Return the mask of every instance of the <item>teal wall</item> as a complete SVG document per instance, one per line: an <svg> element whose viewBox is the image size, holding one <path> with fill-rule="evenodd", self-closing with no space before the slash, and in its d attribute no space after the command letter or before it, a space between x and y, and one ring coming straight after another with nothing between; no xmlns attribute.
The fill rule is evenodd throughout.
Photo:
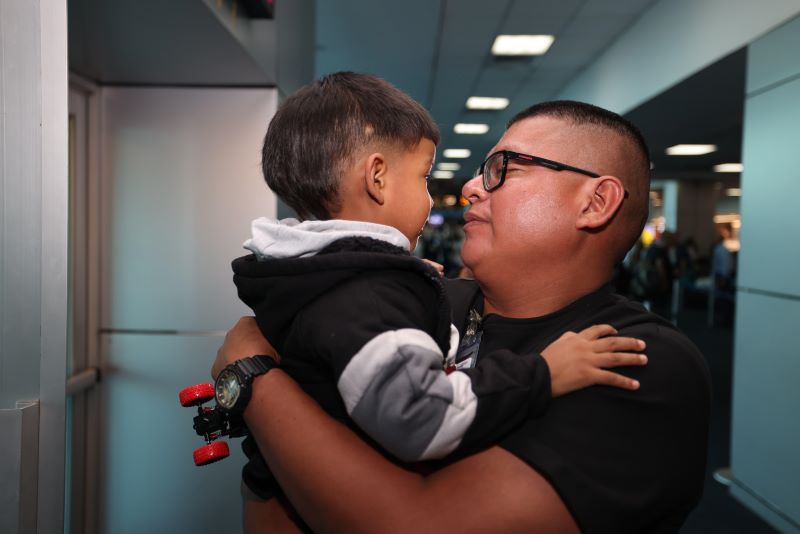
<svg viewBox="0 0 800 534"><path fill-rule="evenodd" d="M614 43L560 93L559 98L586 101L620 113L625 113L732 52L741 48L800 12L800 2L796 0L763 0L757 3L750 0L658 0Z"/></svg>
<svg viewBox="0 0 800 534"><path fill-rule="evenodd" d="M742 224L739 269L734 366L731 454L734 483L732 493L783 532L800 532L800 386L800 350L795 336L800 327L800 238L797 234L797 197L800 184L800 68L800 21L798 17L757 40L748 49L747 91L745 110L741 212Z"/></svg>

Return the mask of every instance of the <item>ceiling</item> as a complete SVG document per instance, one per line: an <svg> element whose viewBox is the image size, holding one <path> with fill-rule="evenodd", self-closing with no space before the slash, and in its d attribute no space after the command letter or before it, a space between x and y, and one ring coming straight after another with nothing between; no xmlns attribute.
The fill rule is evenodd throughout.
<svg viewBox="0 0 800 534"><path fill-rule="evenodd" d="M443 148L470 148L472 157L456 161L463 166L454 180L434 180L431 187L433 193L456 192L502 134L511 116L534 103L554 98L625 31L655 2L648 0L499 0L491 2L475 0L410 0L402 3L349 0L342 2L317 2L315 76L344 69L378 74L410 94L429 109L443 132L437 161L449 161L442 157ZM719 178L711 171L714 164L740 161L746 51L740 50L685 80L626 114L643 132L651 148L655 178ZM545 56L516 59L495 58L489 51L497 34L553 34L556 40ZM665 148L678 143L716 144L720 148L715 154L698 157L665 156ZM465 108L466 98L473 96L504 96L512 101L504 111L470 111ZM484 135L457 135L452 130L456 122L479 122L491 125Z"/></svg>
<svg viewBox="0 0 800 534"><path fill-rule="evenodd" d="M70 70L102 84L197 85L276 85L286 94L313 76L317 77L340 69L379 74L428 107L443 132L437 161L446 161L441 152L448 148L468 148L473 156L457 161L462 167L454 180L433 180L432 192L456 192L502 134L509 118L531 104L554 98L654 4L656 0L408 0L401 2L365 0L277 0L275 21L234 20L229 16L233 0L139 0L68 0ZM651 147L656 177L710 178L713 163L740 162L745 63L745 51L741 49L626 114L643 131ZM545 56L503 59L492 56L489 50L497 34L552 34L556 40ZM719 151L709 156L681 158L664 156L664 149L674 143L717 143ZM468 96L506 96L512 103L503 111L470 111L464 106ZM452 131L456 122L481 122L491 126L485 135L458 135ZM309 69L297 69L305 60ZM289 73L292 83L282 83Z"/></svg>
<svg viewBox="0 0 800 534"><path fill-rule="evenodd" d="M246 50L236 32L227 27L215 6L203 0L68 0L69 71L101 84L229 86L263 86L275 84L275 68ZM264 29L274 48L274 30L270 28L271 21L257 22ZM238 25L239 35L251 26L251 21L241 18Z"/></svg>
<svg viewBox="0 0 800 534"><path fill-rule="evenodd" d="M467 178L500 137L508 120L516 113L534 103L554 98L561 89L597 57L652 4L653 0L450 0L411 0L403 2L375 2L371 0L349 0L345 2L317 2L316 76L344 69L380 75L404 90L428 108L443 132L438 161L444 161L441 150L449 148L468 148L473 156L459 162L463 166L455 178ZM556 40L545 56L531 58L499 59L491 55L490 48L497 34L551 34ZM467 98L474 95L507 97L512 103L503 111L470 111L464 106ZM489 124L490 130L484 135L459 135L452 132L456 122L477 122Z"/></svg>
<svg viewBox="0 0 800 534"><path fill-rule="evenodd" d="M713 166L720 163L741 163L741 153L746 71L746 49L740 49L681 82L627 113L627 117L641 129L650 146L655 178L716 179L721 175L713 172ZM668 146L687 143L714 144L719 148L716 152L702 156L683 157L667 156L665 151Z"/></svg>

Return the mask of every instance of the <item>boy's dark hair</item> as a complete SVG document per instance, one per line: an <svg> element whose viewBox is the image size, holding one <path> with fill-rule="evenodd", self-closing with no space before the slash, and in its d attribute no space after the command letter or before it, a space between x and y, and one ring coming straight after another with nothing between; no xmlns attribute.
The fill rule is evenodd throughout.
<svg viewBox="0 0 800 534"><path fill-rule="evenodd" d="M620 260L640 236L648 217L649 207L650 165L650 156L648 146L640 130L632 123L620 115L599 107L581 102L564 100L545 102L533 105L520 112L508 121L507 128L520 121L537 116L547 116L564 120L577 125L593 125L613 131L628 141L633 147L633 166L636 170L633 176L617 177L623 180L630 196L625 200L630 206L628 218L628 230L622 237L620 250L616 252Z"/></svg>
<svg viewBox="0 0 800 534"><path fill-rule="evenodd" d="M416 101L389 83L375 76L350 72L339 72L326 76L303 87L286 99L273 118L266 134L262 151L262 168L264 177L270 188L295 210L300 219L316 218L322 220L331 218L331 213L339 209L339 189L342 173L358 152L374 142L396 144L409 150L424 138L439 143L439 130L429 113Z"/></svg>

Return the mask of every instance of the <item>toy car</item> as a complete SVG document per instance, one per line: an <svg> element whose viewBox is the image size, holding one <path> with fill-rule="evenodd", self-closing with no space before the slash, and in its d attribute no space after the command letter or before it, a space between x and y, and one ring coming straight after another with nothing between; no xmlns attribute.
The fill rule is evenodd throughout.
<svg viewBox="0 0 800 534"><path fill-rule="evenodd" d="M198 414L194 418L193 427L198 435L205 439L206 444L196 449L193 454L195 465L200 466L208 465L228 457L231 452L226 441L215 441L222 436L239 437L247 434L242 420L233 420L216 406L212 407L201 406L205 403L215 398L214 385L207 383L202 383L185 388L179 392L179 399L182 406L187 407L197 406Z"/></svg>

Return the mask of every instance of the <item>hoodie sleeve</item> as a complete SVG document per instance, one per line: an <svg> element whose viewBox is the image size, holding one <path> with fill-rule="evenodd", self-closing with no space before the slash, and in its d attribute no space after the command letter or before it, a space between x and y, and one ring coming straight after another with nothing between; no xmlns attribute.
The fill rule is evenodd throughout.
<svg viewBox="0 0 800 534"><path fill-rule="evenodd" d="M416 274L400 272L389 274L384 272L365 275L329 291L304 310L292 333L293 339L330 364L348 414L358 426L393 455L406 462L441 458L455 451L459 453L489 445L532 413L531 402L540 408L549 402L549 374L543 359L537 355L521 356L505 351L483 357L478 367L467 372L445 373L444 366L445 356L432 337L438 318L438 295L429 283ZM454 355L459 343L457 330L451 326L450 356Z"/></svg>

